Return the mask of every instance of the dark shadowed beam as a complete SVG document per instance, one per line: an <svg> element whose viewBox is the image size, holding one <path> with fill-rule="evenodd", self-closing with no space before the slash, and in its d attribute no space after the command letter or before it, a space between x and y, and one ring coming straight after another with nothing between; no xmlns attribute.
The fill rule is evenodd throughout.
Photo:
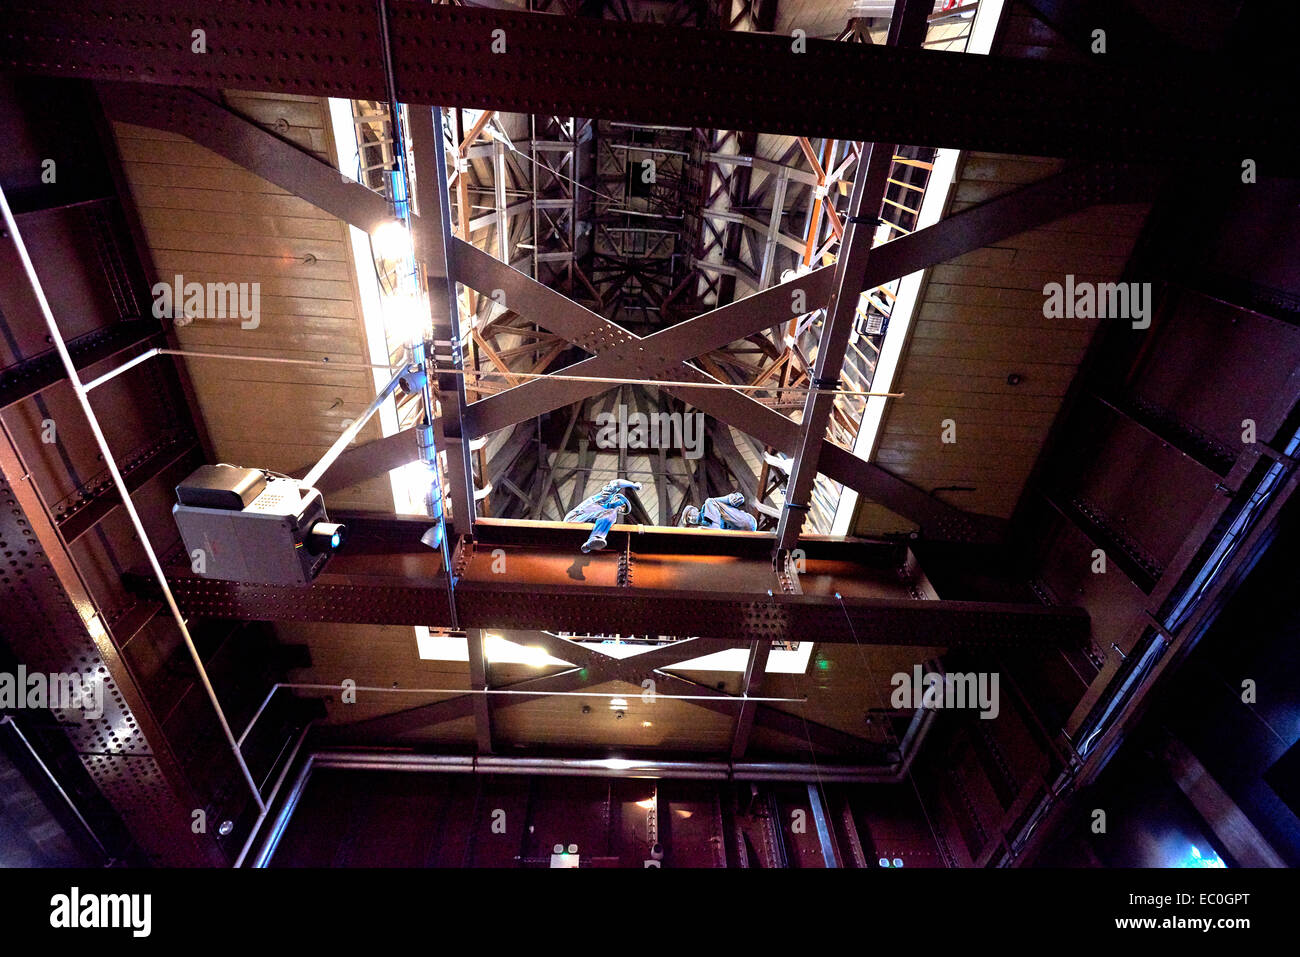
<svg viewBox="0 0 1300 957"><path fill-rule="evenodd" d="M1263 64L1239 57L1230 71L1207 69L1205 57L1192 55L1131 64L1104 62L1061 63L808 39L805 52L796 52L789 36L714 31L394 0L389 3L398 100L413 104L451 104L479 108L870 141L918 143L1007 153L1064 156L1195 159L1217 157L1237 168L1242 156L1295 168L1300 161L1291 148L1297 108L1290 89L1262 75ZM135 0L102 0L91 7L56 0L30 0L9 14L0 42L0 67L12 72L185 86L360 98L388 98L371 4L323 4L313 9L309 31L296 4L227 0L215 13L210 0L170 0L166 16L145 16ZM191 52L191 29L206 30L207 53ZM491 52L495 30L503 30L509 46L503 55Z"/></svg>
<svg viewBox="0 0 1300 957"><path fill-rule="evenodd" d="M744 699L761 694L762 687L771 648L771 643L759 641L753 644L750 649L743 678L742 695ZM743 758L747 748L754 721L756 704L747 700L743 700L738 710L731 748L731 760L739 760Z"/></svg>
<svg viewBox="0 0 1300 957"><path fill-rule="evenodd" d="M488 669L484 643L486 633L479 629L472 629L466 632L470 692L480 692L489 690ZM491 714L489 696L485 694L472 694L476 744L479 754L490 754L493 750Z"/></svg>

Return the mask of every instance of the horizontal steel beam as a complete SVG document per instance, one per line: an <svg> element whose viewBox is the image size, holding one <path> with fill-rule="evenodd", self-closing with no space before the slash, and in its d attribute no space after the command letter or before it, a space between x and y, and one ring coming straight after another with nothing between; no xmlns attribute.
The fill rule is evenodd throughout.
<svg viewBox="0 0 1300 957"><path fill-rule="evenodd" d="M204 457L196 437L192 433L182 432L166 436L151 447L132 459L123 459L120 468L128 489L133 493L152 481L158 481L165 487L176 485L203 462ZM102 476L99 486L88 490L72 509L57 517L60 534L70 544L92 529L122 505L122 499L115 485Z"/></svg>
<svg viewBox="0 0 1300 957"><path fill-rule="evenodd" d="M578 549L588 530L585 526L538 522L517 525L480 520L474 543L463 543L457 551L455 600L460 627L602 633L614 613L623 632L741 640L808 640L931 647L984 646L1044 647L1087 639L1090 621L1083 609L1004 603L913 599L895 564L901 546L884 543L810 541L801 576L802 595L781 594L770 560L771 536L763 533L725 533L616 526L610 538L619 549L584 556ZM168 578L185 614L255 620L319 621L450 627L451 615L439 556L435 551L405 543L418 523L398 519L394 527L364 520L353 523L349 543L311 587L284 587L216 581L199 577L184 566L168 569ZM633 586L619 586L624 549L634 571ZM866 562L854 561L853 553L866 554Z"/></svg>
<svg viewBox="0 0 1300 957"><path fill-rule="evenodd" d="M397 99L407 102L667 124L1073 157L1169 158L1190 163L1216 157L1238 166L1242 157L1295 170L1296 101L1286 83L1271 83L1249 62L1234 62L1228 70L1200 55L1125 66L1101 56L1087 62L1053 62L718 31L391 0L389 7ZM314 5L308 18L295 0L172 0L163 16L136 0L103 0L91 6L48 0L29 0L9 13L0 40L0 69L22 73L342 97L387 99L374 5L366 0ZM204 30L202 52L196 52L195 29Z"/></svg>
<svg viewBox="0 0 1300 957"><path fill-rule="evenodd" d="M126 319L68 341L68 349L79 372L93 373L111 360L117 365L146 351L151 345L160 344L162 330L158 321L151 319ZM51 350L20 361L0 371L0 409L6 408L66 379L66 372L57 353Z"/></svg>

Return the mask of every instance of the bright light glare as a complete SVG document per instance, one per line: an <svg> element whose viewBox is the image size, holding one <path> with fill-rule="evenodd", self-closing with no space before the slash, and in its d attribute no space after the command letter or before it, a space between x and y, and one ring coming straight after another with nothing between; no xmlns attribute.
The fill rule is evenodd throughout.
<svg viewBox="0 0 1300 957"><path fill-rule="evenodd" d="M504 662L525 664L535 667L539 667L558 662L541 648L524 646L508 641L498 635L486 635L484 644L485 654L489 661L500 663Z"/></svg>
<svg viewBox="0 0 1300 957"><path fill-rule="evenodd" d="M428 306L423 297L415 295L401 294L385 297L383 301L385 328L389 331L390 341L401 341L408 344L417 343L424 339L430 322L430 316Z"/></svg>
<svg viewBox="0 0 1300 957"><path fill-rule="evenodd" d="M371 235L372 247L377 259L394 262L409 258L412 252L412 243L410 233L405 224L397 220L389 220L380 225Z"/></svg>

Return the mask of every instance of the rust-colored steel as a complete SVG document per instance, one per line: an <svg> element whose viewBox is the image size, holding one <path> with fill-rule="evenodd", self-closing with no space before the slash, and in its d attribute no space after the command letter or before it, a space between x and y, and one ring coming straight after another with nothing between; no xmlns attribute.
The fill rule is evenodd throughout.
<svg viewBox="0 0 1300 957"><path fill-rule="evenodd" d="M156 608L141 604L139 614L126 613L114 620L105 620L85 585L6 429L0 433L0 494L9 504L0 511L0 547L7 557L0 566L5 599L0 605L0 628L15 654L34 672L83 674L102 684L103 713L95 719L82 712L54 712L89 773L150 860L164 866L223 866L226 860L211 837L191 832L192 812L203 805L186 782L177 759L119 650Z"/></svg>
<svg viewBox="0 0 1300 957"><path fill-rule="evenodd" d="M1004 603L913 599L901 573L906 549L886 542L806 541L800 594L784 594L770 559L771 536L759 533L712 534L693 530L641 530L639 526L616 526L609 540L619 548L584 556L578 549L588 529L559 523L496 523L480 521L478 543L463 543L457 553L456 603L461 627L600 633L614 614L625 632L742 640L807 640L932 647L1006 646L1043 647L1087 640L1090 619L1081 609ZM355 524L349 548L337 556L312 586L303 588L224 582L201 578L184 567L169 568L169 579L185 614L225 618L450 626L451 618L439 554L408 542L416 524L406 520L363 519ZM619 561L629 537L637 571L634 585L619 584Z"/></svg>

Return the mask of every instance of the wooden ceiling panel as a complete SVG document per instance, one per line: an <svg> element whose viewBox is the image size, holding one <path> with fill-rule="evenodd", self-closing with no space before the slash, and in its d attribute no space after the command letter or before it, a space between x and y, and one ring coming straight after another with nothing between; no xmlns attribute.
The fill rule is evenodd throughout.
<svg viewBox="0 0 1300 957"><path fill-rule="evenodd" d="M180 347L186 350L318 362L320 366L194 358L186 360L202 416L219 460L289 473L315 463L350 420L358 416L374 395L373 377L362 369L341 369L336 366L370 361L347 224L181 136L117 122L114 127L126 179L130 186L156 271L163 282L183 275L185 282L258 283L259 311L256 327L243 328L239 318L198 318L176 329ZM332 146L326 103L319 98L288 95L227 93L226 105L330 162ZM332 495L329 507L392 510L392 488L381 478ZM358 436L358 443L381 437L376 420Z"/></svg>
<svg viewBox="0 0 1300 957"><path fill-rule="evenodd" d="M1098 325L1096 318L1045 318L1043 286L1072 274L1078 281L1111 282L1119 280L1150 207L1133 204L1094 207L935 266L927 273L893 389L906 395L890 403L872 459L893 473L966 510L1009 518ZM972 153L965 156L949 213L1012 191L1060 170L1060 160ZM857 534L868 535L909 530L913 524L864 501L853 526ZM942 441L948 421L955 423L955 442Z"/></svg>

